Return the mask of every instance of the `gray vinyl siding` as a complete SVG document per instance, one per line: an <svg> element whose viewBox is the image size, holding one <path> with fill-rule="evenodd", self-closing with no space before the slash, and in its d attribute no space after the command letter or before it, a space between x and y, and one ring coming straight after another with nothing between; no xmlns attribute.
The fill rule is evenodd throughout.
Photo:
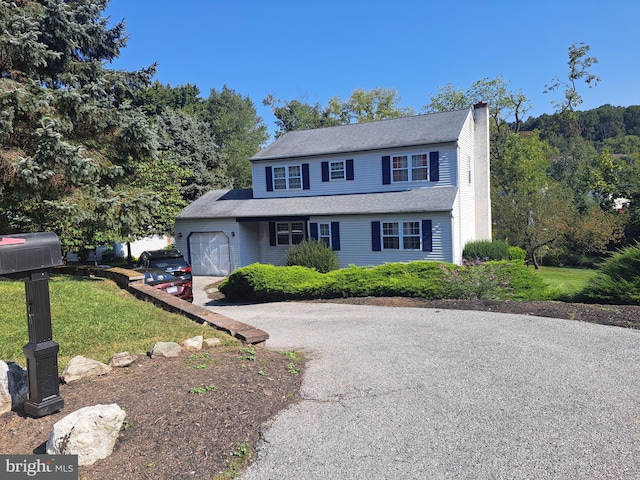
<svg viewBox="0 0 640 480"><path fill-rule="evenodd" d="M277 266L286 265L286 253L290 245L281 245L271 246L270 243L268 222L259 222L259 243L260 263L276 265Z"/></svg>
<svg viewBox="0 0 640 480"><path fill-rule="evenodd" d="M352 264L360 266L378 265L387 262L405 262L419 260L450 261L452 257L451 242L451 223L450 216L445 213L425 213L405 215L353 215L349 216L315 217L310 218L310 222L326 223L336 221L340 223L340 251L336 252L338 256L340 268L345 268ZM371 221L416 221L425 220L432 220L433 252L393 250L372 251L371 226Z"/></svg>
<svg viewBox="0 0 640 480"><path fill-rule="evenodd" d="M243 222L238 224L238 230L240 250L240 265L244 266L260 262L260 250L258 240L260 231L258 222Z"/></svg>
<svg viewBox="0 0 640 480"><path fill-rule="evenodd" d="M311 217L307 223L313 222L322 223L339 222L340 234L340 249L337 253L340 268L345 268L351 265L365 266L378 265L387 262L406 262L418 260L446 261L451 262L453 258L452 249L452 228L450 215L446 213L436 213L424 212L419 214L401 215L358 215L325 217L321 216ZM390 250L372 251L371 226L371 221L419 221L422 220L432 220L432 232L433 252L428 252L413 250ZM259 222L259 241L260 263L276 265L286 265L286 255L289 245L270 246L268 222Z"/></svg>
<svg viewBox="0 0 640 480"><path fill-rule="evenodd" d="M322 156L291 160L260 161L252 163L253 193L254 198L292 197L394 191L404 189L456 185L456 159L457 151L454 143L436 145L418 146L354 153L355 154ZM388 155L408 155L433 152L439 151L440 171L440 179L436 182L428 181L400 182L383 185L382 174L382 157ZM272 191L267 191L265 167L285 167L304 164L309 164L309 171L310 189L306 190L300 189ZM354 180L341 179L326 182L322 182L322 162L342 161L353 158L354 166Z"/></svg>

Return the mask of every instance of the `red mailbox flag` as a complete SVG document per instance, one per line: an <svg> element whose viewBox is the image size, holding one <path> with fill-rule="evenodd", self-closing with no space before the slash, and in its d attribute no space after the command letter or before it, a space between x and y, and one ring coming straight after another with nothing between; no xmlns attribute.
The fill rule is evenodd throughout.
<svg viewBox="0 0 640 480"><path fill-rule="evenodd" d="M2 237L4 238L0 238L0 246L6 246L11 245L22 244L26 243L26 240L22 238L16 238Z"/></svg>

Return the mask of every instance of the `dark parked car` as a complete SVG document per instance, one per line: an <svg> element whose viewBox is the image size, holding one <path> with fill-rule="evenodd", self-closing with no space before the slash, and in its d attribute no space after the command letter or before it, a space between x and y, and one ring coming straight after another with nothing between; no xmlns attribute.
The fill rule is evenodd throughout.
<svg viewBox="0 0 640 480"><path fill-rule="evenodd" d="M166 273L148 272L144 272L144 283L172 295L189 302L193 302L193 293L191 280L182 279Z"/></svg>
<svg viewBox="0 0 640 480"><path fill-rule="evenodd" d="M168 273L176 277L190 281L192 277L192 268L186 261L180 251L174 249L170 250L160 250L146 251L141 254L139 258L139 271L144 272Z"/></svg>

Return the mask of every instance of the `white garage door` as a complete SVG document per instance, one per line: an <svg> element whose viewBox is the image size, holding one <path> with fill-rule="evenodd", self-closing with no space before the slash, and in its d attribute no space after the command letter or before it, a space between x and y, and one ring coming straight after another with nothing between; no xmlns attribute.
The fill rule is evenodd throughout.
<svg viewBox="0 0 640 480"><path fill-rule="evenodd" d="M230 268L229 243L228 237L222 232L213 232L211 233L191 233L189 240L190 254L193 271L193 275L212 276L225 276L229 274Z"/></svg>

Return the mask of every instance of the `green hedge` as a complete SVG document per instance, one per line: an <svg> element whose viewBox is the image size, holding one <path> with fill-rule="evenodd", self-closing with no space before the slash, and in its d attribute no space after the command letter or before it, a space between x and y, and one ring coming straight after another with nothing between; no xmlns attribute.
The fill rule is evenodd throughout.
<svg viewBox="0 0 640 480"><path fill-rule="evenodd" d="M391 263L373 267L351 267L322 274L313 269L298 266L280 267L262 264L255 264L236 270L218 287L230 302L261 302L326 298L401 296L431 299L461 298L530 299L545 296L545 284L537 274L520 263L498 262L477 263L458 266L441 262L416 261L408 263Z"/></svg>
<svg viewBox="0 0 640 480"><path fill-rule="evenodd" d="M496 261L509 259L509 248L507 243L503 241L492 240L478 240L466 244L463 250L462 257L470 261L474 261L478 259L482 261L492 260Z"/></svg>

